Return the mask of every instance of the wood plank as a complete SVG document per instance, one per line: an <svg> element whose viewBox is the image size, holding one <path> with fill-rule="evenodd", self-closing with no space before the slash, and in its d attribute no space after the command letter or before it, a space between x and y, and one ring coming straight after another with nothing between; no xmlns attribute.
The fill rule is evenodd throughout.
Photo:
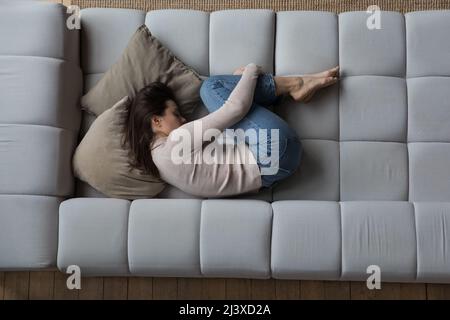
<svg viewBox="0 0 450 320"><path fill-rule="evenodd" d="M300 296L302 300L312 300L325 299L325 289L323 281L303 280L302 280L300 286L301 284Z"/></svg>
<svg viewBox="0 0 450 320"><path fill-rule="evenodd" d="M0 300L3 300L4 298L4 272L0 272Z"/></svg>
<svg viewBox="0 0 450 320"><path fill-rule="evenodd" d="M54 298L54 272L44 271L39 271L35 272L30 272L29 296L29 300L50 300Z"/></svg>
<svg viewBox="0 0 450 320"><path fill-rule="evenodd" d="M128 294L128 278L124 277L106 277L102 280L104 280L104 287L103 296L105 300L127 300Z"/></svg>
<svg viewBox="0 0 450 320"><path fill-rule="evenodd" d="M128 283L128 300L153 300L153 278L141 277L130 277Z"/></svg>
<svg viewBox="0 0 450 320"><path fill-rule="evenodd" d="M201 278L178 278L178 287L177 298L180 299L184 299L188 300L195 299L203 299L203 279Z"/></svg>
<svg viewBox="0 0 450 320"><path fill-rule="evenodd" d="M218 300L222 300L226 299L226 279L220 278L204 278L203 281L203 298L208 300L213 299Z"/></svg>
<svg viewBox="0 0 450 320"><path fill-rule="evenodd" d="M427 284L427 298L430 300L450 300L450 284Z"/></svg>
<svg viewBox="0 0 450 320"><path fill-rule="evenodd" d="M99 300L103 299L103 285L104 285L102 277L82 277L81 280L81 288L79 291L79 299L82 300Z"/></svg>
<svg viewBox="0 0 450 320"><path fill-rule="evenodd" d="M315 281L240 279L206 278L142 278L138 277L128 278L120 278L82 277L82 290L69 290L66 286L67 275L61 272L37 271L30 272L0 272L0 299L102 299L105 291L105 299L199 299L287 299L377 299L450 299L450 284L390 283L382 283L382 290L368 290L365 282L325 281Z"/></svg>
<svg viewBox="0 0 450 320"><path fill-rule="evenodd" d="M351 299L350 288L350 282L344 281L325 281L323 282L324 286L324 289L325 299L330 300L349 300Z"/></svg>
<svg viewBox="0 0 450 320"><path fill-rule="evenodd" d="M67 288L67 279L69 275L61 272L59 271L55 271L54 274L54 299L57 300L77 300L79 296L79 291L78 289L74 289L70 290ZM81 287L83 286L83 282L81 282Z"/></svg>
<svg viewBox="0 0 450 320"><path fill-rule="evenodd" d="M300 299L300 281L296 280L275 280L276 284L276 299L281 300L296 300Z"/></svg>
<svg viewBox="0 0 450 320"><path fill-rule="evenodd" d="M66 286L67 275L58 271L54 272L44 271L34 271L30 272L0 272L0 299L102 299L104 295L104 286L106 299L217 299L349 299L422 299L450 299L450 284L442 284L400 283L382 283L382 290L368 290L365 282L325 281L315 281L240 279L208 278L120 278L82 277L82 290L68 290Z"/></svg>
<svg viewBox="0 0 450 320"><path fill-rule="evenodd" d="M426 299L426 288L423 284L409 283L381 283L381 290L369 290L366 285L366 282L351 282L351 299L364 300L368 299L371 300L375 300L382 299L386 300L401 299Z"/></svg>
<svg viewBox="0 0 450 320"><path fill-rule="evenodd" d="M4 300L27 300L29 297L29 280L30 275L29 272L5 272L4 277Z"/></svg>
<svg viewBox="0 0 450 320"><path fill-rule="evenodd" d="M157 278L153 278L153 299L156 300L172 300L177 299L177 287L178 285L177 278L169 277L161 277Z"/></svg>
<svg viewBox="0 0 450 320"><path fill-rule="evenodd" d="M351 281L351 300L367 300L390 299L394 299L400 295L399 292L400 291L398 287L392 286L392 284L386 283L381 283L381 289L377 289L369 290L367 287L366 282L360 282L362 281L355 282Z"/></svg>
<svg viewBox="0 0 450 320"><path fill-rule="evenodd" d="M407 283L403 284L400 284L400 295L401 299L408 300L426 300L427 298L427 291L426 284L416 283Z"/></svg>
<svg viewBox="0 0 450 320"><path fill-rule="evenodd" d="M252 279L251 284L251 299L262 300L272 300L276 298L276 280L271 278L272 279Z"/></svg>
<svg viewBox="0 0 450 320"><path fill-rule="evenodd" d="M226 298L229 299L241 300L242 299L248 300L251 299L251 289L252 285L251 283L251 279L236 279L232 278L234 279L227 279L226 282Z"/></svg>

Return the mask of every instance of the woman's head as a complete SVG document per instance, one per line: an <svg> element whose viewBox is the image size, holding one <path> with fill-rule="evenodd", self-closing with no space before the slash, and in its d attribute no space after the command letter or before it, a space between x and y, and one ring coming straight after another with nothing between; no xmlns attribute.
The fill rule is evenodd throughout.
<svg viewBox="0 0 450 320"><path fill-rule="evenodd" d="M132 166L141 169L145 172L159 177L158 171L151 157L150 148L150 144L156 136L167 136L173 130L177 128L187 121L181 116L175 97L172 91L168 86L161 82L153 82L143 88L138 92L130 105L126 116L123 120L123 144L129 143L131 162Z"/></svg>
<svg viewBox="0 0 450 320"><path fill-rule="evenodd" d="M168 136L171 131L179 127L187 121L181 114L177 104L173 99L171 99L166 101L166 107L165 112L161 115L154 115L151 120L152 130L155 134Z"/></svg>

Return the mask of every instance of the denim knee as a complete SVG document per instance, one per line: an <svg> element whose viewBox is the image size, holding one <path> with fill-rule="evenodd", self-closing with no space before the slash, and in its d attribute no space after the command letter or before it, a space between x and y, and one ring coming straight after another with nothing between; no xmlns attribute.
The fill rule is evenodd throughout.
<svg viewBox="0 0 450 320"><path fill-rule="evenodd" d="M289 175L293 174L299 166L301 161L303 150L302 144L300 140L295 136L293 137L287 137L287 144L285 152L280 157L280 167L290 173Z"/></svg>
<svg viewBox="0 0 450 320"><path fill-rule="evenodd" d="M221 80L222 76L220 75L213 75L211 76L210 76L204 80L203 79L202 87L204 83L205 84L208 86L210 86L216 83Z"/></svg>
<svg viewBox="0 0 450 320"><path fill-rule="evenodd" d="M210 96L209 95L212 91L217 83L221 81L221 75L213 75L203 80L203 81L200 88L200 96L203 101L207 100Z"/></svg>
<svg viewBox="0 0 450 320"><path fill-rule="evenodd" d="M213 89L214 85L217 81L217 79L213 76L203 80L203 81L200 88L200 97L202 101L205 106L209 111L210 112L215 111L212 109L213 103L213 102L216 98L213 94Z"/></svg>
<svg viewBox="0 0 450 320"><path fill-rule="evenodd" d="M208 78L204 80L203 81L200 88L200 95L201 99L205 102L206 98L207 100L207 95L209 92L211 87L210 85L212 81L210 76L209 78Z"/></svg>

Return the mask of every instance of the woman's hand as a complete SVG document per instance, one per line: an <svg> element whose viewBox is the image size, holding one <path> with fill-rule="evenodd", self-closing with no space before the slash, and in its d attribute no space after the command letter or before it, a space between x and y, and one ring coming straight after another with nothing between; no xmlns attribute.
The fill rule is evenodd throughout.
<svg viewBox="0 0 450 320"><path fill-rule="evenodd" d="M252 65L254 65L254 63L250 63L246 66L242 66L237 69L233 72L233 75L242 75L247 66L252 67ZM257 68L257 74L262 74L263 72L262 67L258 65L255 65Z"/></svg>

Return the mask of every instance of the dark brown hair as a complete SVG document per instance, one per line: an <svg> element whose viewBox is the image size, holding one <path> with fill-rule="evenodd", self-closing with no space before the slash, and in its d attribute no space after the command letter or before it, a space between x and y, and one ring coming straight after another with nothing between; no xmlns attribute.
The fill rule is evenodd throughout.
<svg viewBox="0 0 450 320"><path fill-rule="evenodd" d="M167 107L166 101L171 100L176 101L173 91L166 85L162 82L156 81L142 88L136 95L132 102L128 107L128 111L122 119L122 136L123 134L122 146L129 145L130 166L140 169L145 173L150 174L156 177L160 177L159 172L151 157L150 145L154 137L151 125L151 119L153 115L163 116Z"/></svg>

